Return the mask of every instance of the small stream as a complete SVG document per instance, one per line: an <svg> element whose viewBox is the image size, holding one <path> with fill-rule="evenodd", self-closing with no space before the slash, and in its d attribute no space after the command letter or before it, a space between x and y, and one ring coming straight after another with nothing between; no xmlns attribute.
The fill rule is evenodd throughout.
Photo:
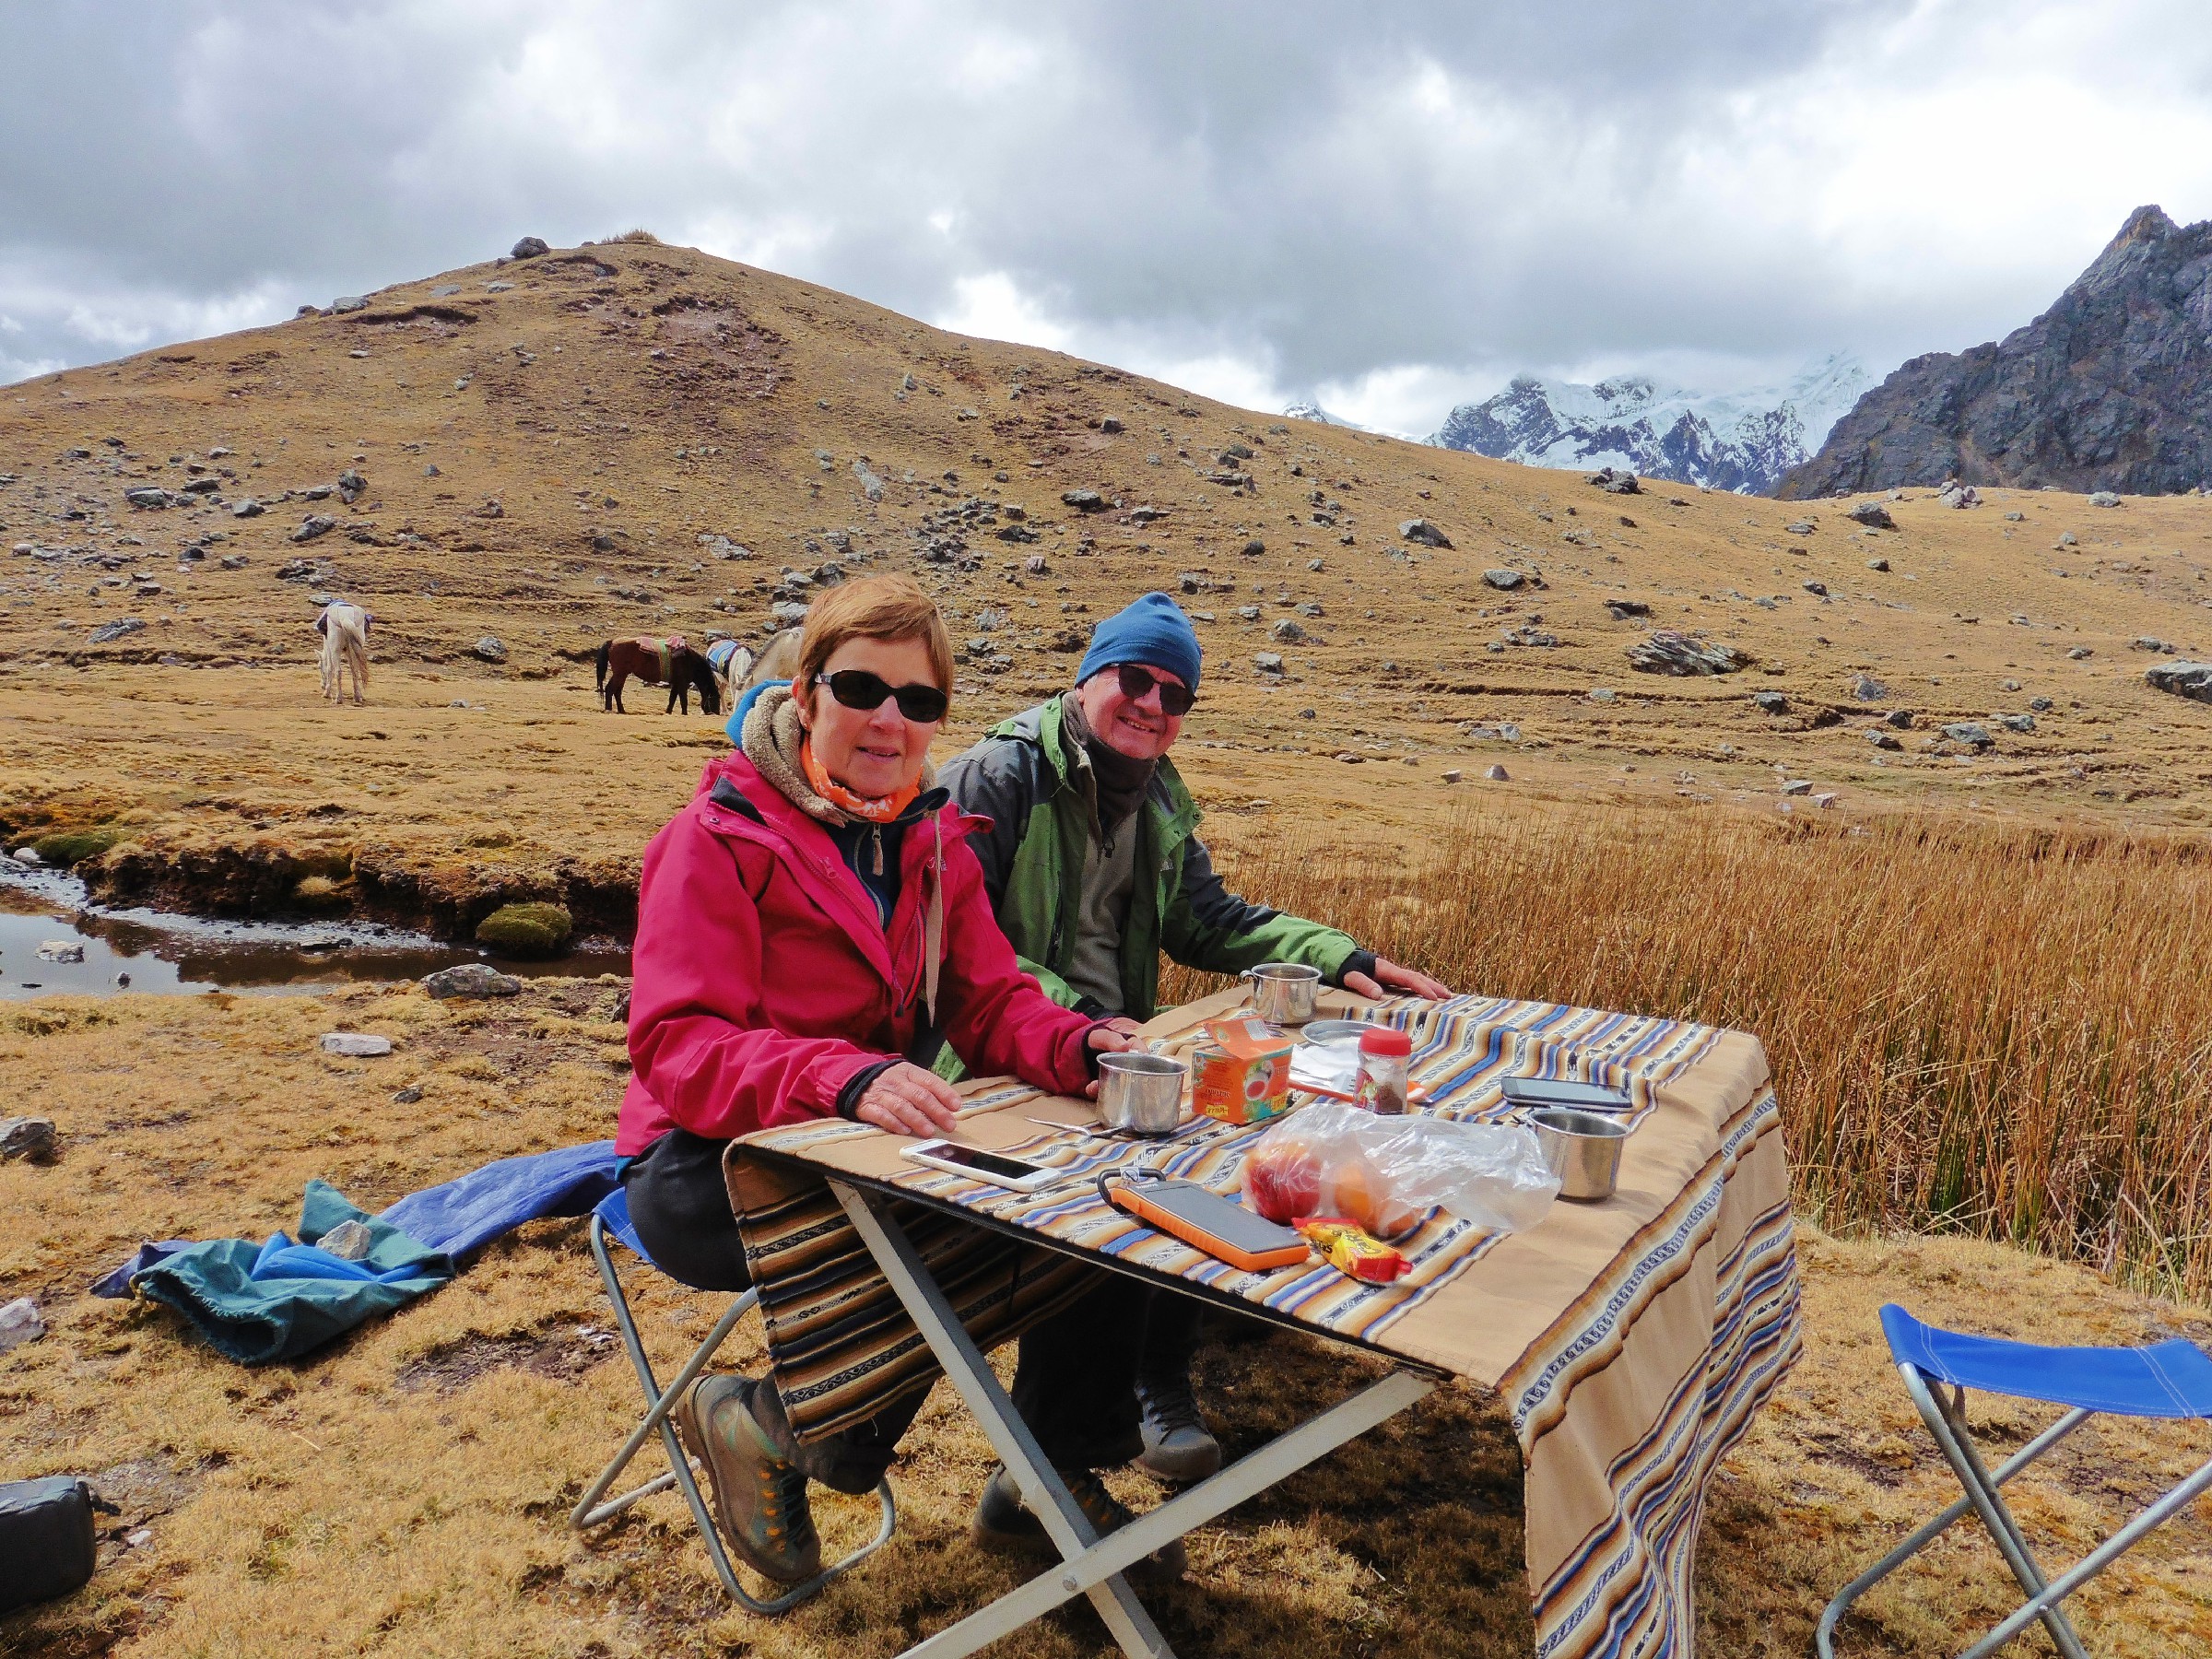
<svg viewBox="0 0 2212 1659"><path fill-rule="evenodd" d="M492 962L506 973L525 976L587 976L630 971L628 949L611 942L589 943L558 959L526 962L500 959L479 947L439 940L426 935L365 923L218 921L138 908L110 909L91 903L82 881L62 871L23 866L0 854L0 1001L53 994L99 994L117 993L195 994L216 989L266 992L349 982L408 980L460 962ZM82 961L41 959L39 949L52 944L82 947Z"/></svg>

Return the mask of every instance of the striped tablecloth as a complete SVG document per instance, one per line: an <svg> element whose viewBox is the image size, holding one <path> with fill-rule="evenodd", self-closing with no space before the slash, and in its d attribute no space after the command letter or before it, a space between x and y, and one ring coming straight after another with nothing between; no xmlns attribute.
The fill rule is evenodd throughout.
<svg viewBox="0 0 2212 1659"><path fill-rule="evenodd" d="M1100 1171L1143 1165L1236 1193L1245 1155L1262 1132L1196 1121L1165 1142L1083 1135L1088 1107L999 1079L971 1084L960 1138L1065 1170L1065 1180L1024 1195L903 1161L896 1138L839 1120L766 1131L733 1147L728 1170L787 1407L807 1439L854 1421L936 1375L935 1361L820 1179L839 1172L915 1195L900 1217L979 1344L1003 1340L1081 1291L1093 1271L1066 1248L1113 1255L1223 1300L1497 1390L1509 1412L1525 1463L1526 1554L1540 1654L1689 1653L1695 1628L1689 1585L1702 1496L1710 1475L1798 1352L1797 1290L1785 1155L1762 1050L1749 1035L1674 1021L1502 999L1463 997L1436 1005L1399 999L1364 1011L1414 1034L1413 1078L1429 1086L1436 1114L1478 1121L1500 1113L1507 1077L1563 1077L1626 1086L1637 1104L1616 1197L1598 1205L1557 1204L1535 1230L1501 1236L1440 1214L1402 1244L1415 1270L1392 1287L1359 1285L1317 1262L1263 1274L1238 1271L1110 1208L1094 1189ZM1240 1001L1233 992L1165 1014L1147 1030L1174 1049Z"/></svg>

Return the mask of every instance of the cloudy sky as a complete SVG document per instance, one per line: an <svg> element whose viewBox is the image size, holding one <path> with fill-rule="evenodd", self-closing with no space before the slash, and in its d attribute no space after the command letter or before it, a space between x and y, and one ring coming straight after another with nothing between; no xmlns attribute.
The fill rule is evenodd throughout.
<svg viewBox="0 0 2212 1659"><path fill-rule="evenodd" d="M0 382L286 316L299 305L476 262L534 232L559 246L642 225L663 237L830 285L945 325L1108 359L1264 409L1307 394L1359 421L1415 433L1522 370L1585 377L1638 367L1712 390L1756 382L1841 348L1885 371L1908 355L1993 338L2041 311L2144 201L2186 222L2212 216L2212 40L2198 0L1400 0L1386 5L1275 0L964 0L841 6L828 0L274 0L270 3L52 3L0 9Z"/></svg>

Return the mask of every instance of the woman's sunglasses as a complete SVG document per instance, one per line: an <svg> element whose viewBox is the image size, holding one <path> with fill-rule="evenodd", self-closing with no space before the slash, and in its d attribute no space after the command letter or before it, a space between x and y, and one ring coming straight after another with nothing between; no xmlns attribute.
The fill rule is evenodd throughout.
<svg viewBox="0 0 2212 1659"><path fill-rule="evenodd" d="M1159 692L1161 710L1167 716L1179 717L1186 713L1194 703L1195 693L1186 686L1159 677L1144 666L1133 663L1117 665L1120 690L1131 701L1140 701L1156 688Z"/></svg>
<svg viewBox="0 0 2212 1659"><path fill-rule="evenodd" d="M918 683L895 688L872 672L851 669L816 676L813 684L828 687L838 704L855 711L875 712L888 699L895 699L900 712L905 719L919 724L932 724L943 720L948 706L947 693L933 686Z"/></svg>

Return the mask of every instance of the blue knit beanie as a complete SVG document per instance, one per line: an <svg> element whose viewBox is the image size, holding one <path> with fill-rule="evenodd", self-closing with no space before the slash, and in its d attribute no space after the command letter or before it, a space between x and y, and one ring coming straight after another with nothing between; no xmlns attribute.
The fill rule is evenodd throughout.
<svg viewBox="0 0 2212 1659"><path fill-rule="evenodd" d="M1194 693L1200 682L1201 646L1190 621L1173 599L1159 591L1143 594L1120 612L1097 626L1075 678L1079 685L1101 670L1129 662L1171 672Z"/></svg>

